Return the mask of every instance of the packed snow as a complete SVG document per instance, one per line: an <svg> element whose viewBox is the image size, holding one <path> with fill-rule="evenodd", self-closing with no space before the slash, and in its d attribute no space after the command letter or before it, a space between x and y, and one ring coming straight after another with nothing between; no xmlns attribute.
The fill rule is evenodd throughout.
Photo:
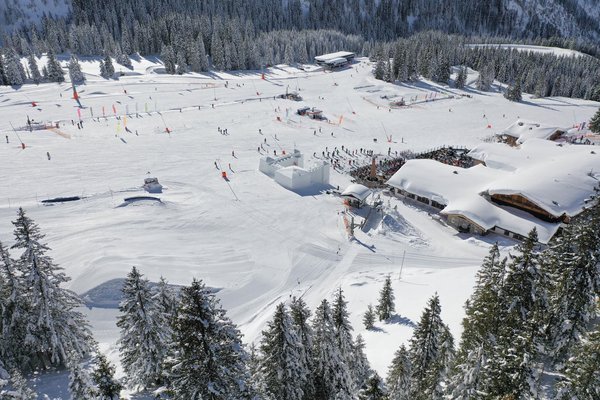
<svg viewBox="0 0 600 400"><path fill-rule="evenodd" d="M312 310L339 287L344 289L355 331L365 337L367 355L373 367L383 376L399 344L406 343L427 299L437 291L441 299L443 319L458 338L464 303L471 292L476 271L492 242L498 241L505 252L515 243L498 235L482 237L459 234L419 207L382 195L385 217L369 229L355 231L356 239L348 240L341 212L345 210L342 199L330 191L302 195L282 187L257 169L261 157L300 149L308 162L323 161L323 153L343 146L351 150L368 149L377 154L408 150L419 151L443 145L475 146L519 117L563 126L589 120L599 105L594 102L562 98L535 99L525 94L523 103L508 102L500 93L480 93L471 86L460 92L425 80L412 85L393 85L372 79L372 64L364 58L333 74L311 65L302 69L281 65L264 70L169 76L155 59L136 59L132 70L117 66L124 73L117 81L98 78L98 59L81 60L88 83L77 87L82 108L72 98L71 83L31 85L0 89L0 165L4 182L0 190L0 241L11 243L16 208L23 205L45 234L55 260L72 279L70 288L86 297L96 340L113 361L118 363L115 286L135 266L154 283L163 275L173 285L188 285L195 276L213 288L249 343L257 340L278 303L302 295ZM375 331L365 331L360 320L369 303L375 303L386 275L392 274L398 315L388 323L377 323ZM125 198L147 195L142 186L147 177L156 177L163 187L157 201L144 200L125 203ZM325 122L294 114L302 106L318 107L329 120ZM341 191L351 183L349 175L331 169L330 184ZM25 131L27 117L41 123L59 122L58 129ZM54 384L54 375L38 385L66 398L66 385ZM390 107L390 99L381 97L391 92L415 103L406 107ZM42 206L41 200L78 195L82 200ZM299 91L302 102L274 98L287 90ZM471 73L468 82L474 82L477 73ZM81 117L83 130L74 125Z"/></svg>

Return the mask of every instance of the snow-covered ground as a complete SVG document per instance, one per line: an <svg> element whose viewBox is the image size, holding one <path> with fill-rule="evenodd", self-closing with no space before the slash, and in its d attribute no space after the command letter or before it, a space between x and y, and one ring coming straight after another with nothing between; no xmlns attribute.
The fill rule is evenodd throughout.
<svg viewBox="0 0 600 400"><path fill-rule="evenodd" d="M537 53L546 54L553 54L559 57L563 56L566 57L577 57L586 56L585 54L575 50L546 46L529 45L519 44L471 44L470 47L493 47L503 49L514 49L518 51Z"/></svg>
<svg viewBox="0 0 600 400"><path fill-rule="evenodd" d="M196 276L218 290L218 296L249 342L256 341L277 303L302 294L312 308L340 287L345 290L355 331L365 336L368 356L374 368L384 375L396 348L407 341L427 299L438 291L444 319L458 339L465 300L470 295L476 271L490 244L497 240L505 251L515 244L498 236L468 237L442 224L420 208L383 196L389 216L356 233L356 241L348 241L340 211L345 210L339 198L324 193L298 194L285 189L257 170L261 142L270 154L300 149L308 160L334 148L369 149L379 152L427 149L444 145L474 146L520 117L562 127L588 120L598 108L598 103L564 98L533 99L526 94L522 103L510 103L499 93L481 93L470 87L462 92L425 81L412 85L391 85L372 79L370 62L362 59L347 69L332 73L309 66L304 70L283 66L266 69L264 81L260 71L165 76L154 60L140 59L129 74L111 82L97 77L97 61L91 59L81 63L89 81L78 88L84 129L77 129L78 110L70 84L25 85L17 89L0 87L0 172L0 241L11 243L16 208L22 205L42 228L57 263L73 278L69 287L80 294L93 290L94 304L105 303L106 308L93 307L87 311L101 349L118 362L114 279L124 278L134 264L153 282L164 276L170 283L186 285ZM385 275L392 274L398 316L390 323L379 323L375 331L364 331L361 320L368 303L376 303ZM165 188L160 202L124 203L124 198L144 194L141 186L145 177L156 176ZM59 129L12 133L9 126L25 127L27 116L39 122L59 121ZM295 115L295 110L304 105L320 107L330 122L319 122ZM389 109L383 96L416 100L411 107ZM40 200L64 196L83 196L81 201L44 206ZM342 189L350 182L350 176L332 171L331 184ZM272 98L287 91L298 90L303 102ZM67 392L56 383L46 383L57 397ZM215 160L228 173L228 182L215 167ZM218 128L227 129L228 135L219 134ZM477 74L471 73L468 81L474 82Z"/></svg>

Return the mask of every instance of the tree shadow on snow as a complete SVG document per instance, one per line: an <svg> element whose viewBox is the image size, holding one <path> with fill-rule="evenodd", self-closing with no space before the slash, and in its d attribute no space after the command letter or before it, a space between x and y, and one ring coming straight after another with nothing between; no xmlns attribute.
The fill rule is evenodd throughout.
<svg viewBox="0 0 600 400"><path fill-rule="evenodd" d="M392 317L385 321L388 324L396 324L408 326L412 328L416 328L416 324L410 319L406 317L401 316L395 313Z"/></svg>

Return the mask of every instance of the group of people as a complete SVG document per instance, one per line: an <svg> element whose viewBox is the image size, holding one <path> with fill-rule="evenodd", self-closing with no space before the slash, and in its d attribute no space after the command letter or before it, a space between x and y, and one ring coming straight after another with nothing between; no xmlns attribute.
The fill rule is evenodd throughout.
<svg viewBox="0 0 600 400"><path fill-rule="evenodd" d="M431 151L422 153L415 155L415 158L420 159L432 159L445 164L464 168L468 168L474 165L474 161L471 157L467 155L469 151L468 149L456 149L451 146L449 147L444 147Z"/></svg>

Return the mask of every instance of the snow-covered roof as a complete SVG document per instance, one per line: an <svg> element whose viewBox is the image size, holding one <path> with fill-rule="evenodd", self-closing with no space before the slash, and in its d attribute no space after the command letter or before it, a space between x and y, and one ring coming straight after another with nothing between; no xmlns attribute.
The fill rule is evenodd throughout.
<svg viewBox="0 0 600 400"><path fill-rule="evenodd" d="M351 52L343 51L338 51L340 52L328 53L330 54L325 54L318 56L315 57L315 60L319 62L325 62L338 58L342 58L353 57L355 54Z"/></svg>
<svg viewBox="0 0 600 400"><path fill-rule="evenodd" d="M368 196L372 193L370 189L363 185L359 184L350 184L341 194L341 196L348 197L352 197L362 202L365 201Z"/></svg>
<svg viewBox="0 0 600 400"><path fill-rule="evenodd" d="M348 62L349 61L345 58L343 57L340 57L331 59L325 61L325 63L331 65Z"/></svg>
<svg viewBox="0 0 600 400"><path fill-rule="evenodd" d="M503 143L482 143L471 150L468 154L471 158L482 161L490 168L506 170L511 171L545 161L550 158L559 156L570 153L581 153L582 149L580 146L569 146L571 145L540 139L530 139L517 148L513 147Z"/></svg>
<svg viewBox="0 0 600 400"><path fill-rule="evenodd" d="M600 155L593 150L593 146L580 146L585 151L571 152L558 156L552 157L530 166L519 168L513 173L507 175L503 178L489 183L488 190L489 195L498 194L508 195L520 194L554 216L559 217L564 214L571 216L579 214L584 208L594 192L594 188L598 187L600 178Z"/></svg>
<svg viewBox="0 0 600 400"><path fill-rule="evenodd" d="M479 165L466 169L444 164L428 159L410 160L388 181L389 185L435 201L445 206L441 213L462 215L487 230L497 227L525 236L535 227L541 242L548 242L561 224L542 221L528 213L511 207L500 206L487 200L482 194L520 194L558 218L564 214L572 216L581 212L600 181L600 154L596 154L594 146L562 145L542 140L526 142L520 149L511 148L503 144L482 144L469 153L486 162L487 166Z"/></svg>
<svg viewBox="0 0 600 400"><path fill-rule="evenodd" d="M500 133L500 135L507 135L516 138L518 143L523 143L528 140L534 138L545 139L549 139L552 135L558 131L564 132L566 129L554 126L546 125L536 122L519 119Z"/></svg>

